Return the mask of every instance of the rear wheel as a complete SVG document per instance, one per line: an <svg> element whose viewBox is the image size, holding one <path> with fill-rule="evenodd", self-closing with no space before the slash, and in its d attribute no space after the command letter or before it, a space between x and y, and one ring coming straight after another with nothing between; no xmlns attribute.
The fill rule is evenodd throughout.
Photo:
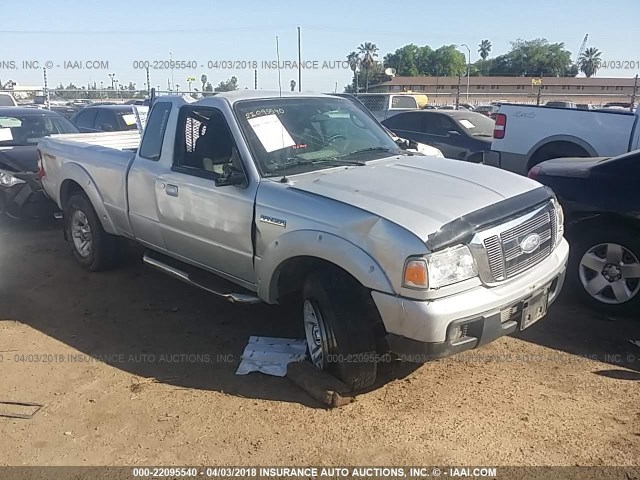
<svg viewBox="0 0 640 480"><path fill-rule="evenodd" d="M571 249L569 268L569 279L575 291L590 305L610 313L625 311L640 307L640 239L637 232L617 226L591 226L581 230L578 235L572 235L575 239Z"/></svg>
<svg viewBox="0 0 640 480"><path fill-rule="evenodd" d="M88 197L83 193L77 193L70 198L65 208L64 215L66 237L75 258L85 269L92 271L98 271L110 268L116 264L120 256L120 243L118 237L108 234L104 229Z"/></svg>
<svg viewBox="0 0 640 480"><path fill-rule="evenodd" d="M306 279L303 291L303 304L302 309L305 333L310 359L317 368L327 371L337 377L353 391L370 386L375 382L377 370L376 357L376 345L373 324L366 301L367 292L353 279L340 271L327 270L311 273Z"/></svg>

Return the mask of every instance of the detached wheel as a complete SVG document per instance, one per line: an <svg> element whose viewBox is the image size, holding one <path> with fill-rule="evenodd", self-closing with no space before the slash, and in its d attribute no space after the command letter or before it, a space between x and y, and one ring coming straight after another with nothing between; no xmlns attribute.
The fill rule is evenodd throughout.
<svg viewBox="0 0 640 480"><path fill-rule="evenodd" d="M570 280L573 285L573 290L580 294L587 304L610 313L626 312L640 307L640 238L637 232L617 226L591 225L591 230L581 229L572 246L569 267Z"/></svg>
<svg viewBox="0 0 640 480"><path fill-rule="evenodd" d="M337 377L353 391L368 387L375 382L377 370L376 357L376 346L373 325L365 300L365 291L356 281L341 272L327 270L310 274L305 283L303 291L303 317L309 356L314 365L321 370L325 370Z"/></svg>
<svg viewBox="0 0 640 480"><path fill-rule="evenodd" d="M75 258L84 268L90 271L99 271L113 267L119 259L119 241L118 237L106 233L88 197L84 193L73 195L69 200L64 211L65 235Z"/></svg>

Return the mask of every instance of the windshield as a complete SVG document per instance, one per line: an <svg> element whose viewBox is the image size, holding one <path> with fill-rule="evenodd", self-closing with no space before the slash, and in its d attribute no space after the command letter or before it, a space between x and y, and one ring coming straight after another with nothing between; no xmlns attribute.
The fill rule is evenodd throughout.
<svg viewBox="0 0 640 480"><path fill-rule="evenodd" d="M475 114L473 115L461 115L456 117L456 119L466 130L470 135L475 136L492 137L495 126L495 121L481 114Z"/></svg>
<svg viewBox="0 0 640 480"><path fill-rule="evenodd" d="M351 100L337 97L295 98L290 97L238 102L235 106L235 110L253 155L263 175L268 176L302 173L343 164L357 164L391 155L404 153L381 127L373 119Z"/></svg>
<svg viewBox="0 0 640 480"><path fill-rule="evenodd" d="M80 132L70 121L63 117L48 115L36 115L22 115L14 116L0 115L0 146L24 146L37 144L38 139L42 137L54 134L75 133Z"/></svg>

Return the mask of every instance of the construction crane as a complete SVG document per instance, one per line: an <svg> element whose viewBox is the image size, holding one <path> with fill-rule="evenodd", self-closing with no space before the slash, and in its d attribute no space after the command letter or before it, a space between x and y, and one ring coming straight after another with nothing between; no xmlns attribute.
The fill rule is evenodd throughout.
<svg viewBox="0 0 640 480"><path fill-rule="evenodd" d="M589 34L587 33L585 36L580 48L577 56L575 61L576 65L577 63L584 52L588 39Z"/></svg>

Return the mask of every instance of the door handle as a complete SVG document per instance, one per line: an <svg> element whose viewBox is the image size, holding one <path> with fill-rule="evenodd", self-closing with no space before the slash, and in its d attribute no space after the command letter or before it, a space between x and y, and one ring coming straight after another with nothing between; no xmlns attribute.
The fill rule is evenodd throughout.
<svg viewBox="0 0 640 480"><path fill-rule="evenodd" d="M178 186L169 184L166 184L166 188L165 191L168 196L178 197Z"/></svg>

